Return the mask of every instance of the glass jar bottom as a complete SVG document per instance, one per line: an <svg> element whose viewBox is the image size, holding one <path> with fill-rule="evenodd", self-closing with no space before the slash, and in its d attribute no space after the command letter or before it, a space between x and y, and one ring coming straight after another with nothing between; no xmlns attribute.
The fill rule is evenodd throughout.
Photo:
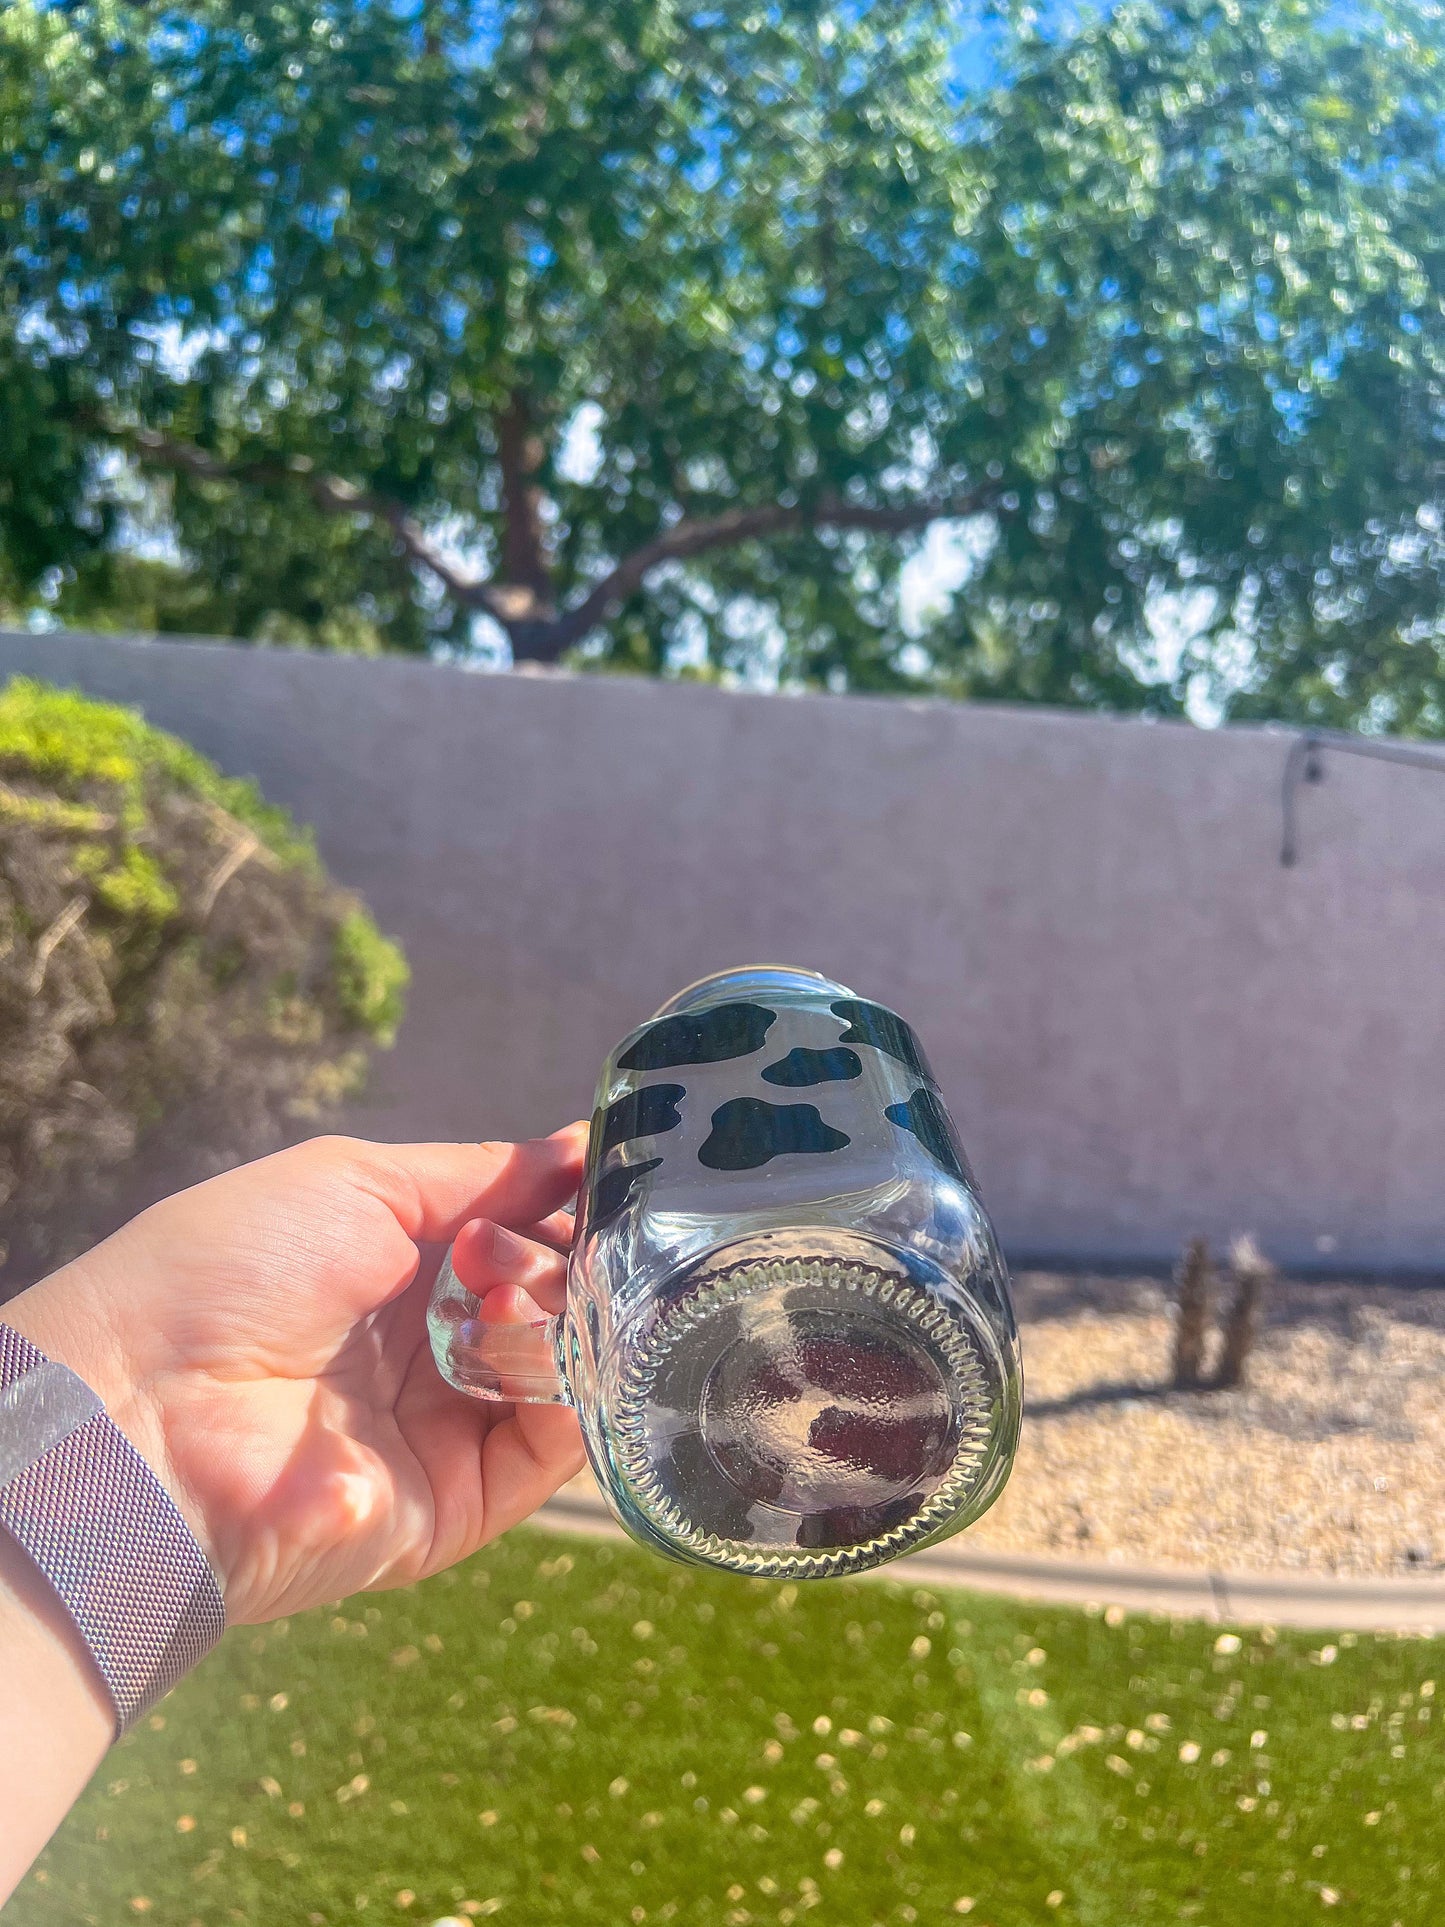
<svg viewBox="0 0 1445 1927"><path fill-rule="evenodd" d="M987 1471L995 1419L983 1354L962 1323L900 1269L858 1263L821 1252L703 1272L658 1316L638 1351L623 1387L613 1441L628 1495L652 1536L683 1558L779 1578L822 1577L874 1566L938 1532L965 1506Z"/></svg>

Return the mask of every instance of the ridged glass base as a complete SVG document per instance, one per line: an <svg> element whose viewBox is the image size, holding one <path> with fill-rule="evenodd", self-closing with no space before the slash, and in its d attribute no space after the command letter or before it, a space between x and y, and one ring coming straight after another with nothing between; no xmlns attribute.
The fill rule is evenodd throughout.
<svg viewBox="0 0 1445 1927"><path fill-rule="evenodd" d="M987 1470L994 1409L984 1357L963 1326L903 1272L819 1255L740 1265L703 1275L655 1319L623 1386L612 1439L624 1483L644 1525L682 1556L744 1572L780 1578L822 1577L872 1567L931 1536L964 1508Z"/></svg>

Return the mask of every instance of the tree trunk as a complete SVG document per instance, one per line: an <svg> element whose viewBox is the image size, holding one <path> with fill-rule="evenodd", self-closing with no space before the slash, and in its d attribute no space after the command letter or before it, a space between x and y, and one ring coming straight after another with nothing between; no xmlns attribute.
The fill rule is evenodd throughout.
<svg viewBox="0 0 1445 1927"><path fill-rule="evenodd" d="M526 662L543 665L556 665L573 639L561 621L555 618L542 619L522 619L503 622L510 644L514 663Z"/></svg>
<svg viewBox="0 0 1445 1927"><path fill-rule="evenodd" d="M512 639L515 657L533 653L526 647L529 640L541 642L547 625L557 615L542 513L542 491L535 479L545 460L545 445L532 426L527 397L518 389L497 422L498 454L502 480L503 552L497 599L507 605L502 619Z"/></svg>

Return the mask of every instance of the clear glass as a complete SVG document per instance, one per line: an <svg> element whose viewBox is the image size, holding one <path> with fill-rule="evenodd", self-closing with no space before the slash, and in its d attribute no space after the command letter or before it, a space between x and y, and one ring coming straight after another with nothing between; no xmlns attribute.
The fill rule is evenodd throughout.
<svg viewBox="0 0 1445 1927"><path fill-rule="evenodd" d="M718 974L686 989L619 1045L602 1069L572 1252L565 1316L528 1325L485 1324L448 1262L434 1291L429 1322L437 1363L453 1385L480 1398L573 1402L599 1483L617 1519L642 1542L681 1560L792 1580L861 1570L957 1531L978 1517L1003 1489L1016 1447L1022 1403L1021 1363L1005 1265L938 1089L911 1029L894 1013L811 971L761 966Z"/></svg>

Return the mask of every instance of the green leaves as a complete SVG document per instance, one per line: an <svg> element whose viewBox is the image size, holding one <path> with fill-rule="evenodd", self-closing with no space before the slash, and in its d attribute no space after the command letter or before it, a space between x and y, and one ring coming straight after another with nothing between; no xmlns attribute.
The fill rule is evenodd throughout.
<svg viewBox="0 0 1445 1927"><path fill-rule="evenodd" d="M1435 732L1445 728L1438 523L1442 434L1441 29L1431 9L1395 0L1348 24L1322 0L1126 2L1064 37L1019 15L993 92L961 99L951 78L956 22L942 0L896 0L832 14L794 0L752 13L639 0L388 8L188 1L167 11L21 0L0 23L0 449L0 594L21 607L46 583L62 615L318 643L466 644L479 613L502 624L516 652L635 667L1138 708L1280 715ZM899 615L898 574L932 515L968 507L991 516L994 538L950 607L913 636ZM580 464L569 429L586 403L597 428L593 459ZM136 514L172 534L134 567Z"/></svg>

